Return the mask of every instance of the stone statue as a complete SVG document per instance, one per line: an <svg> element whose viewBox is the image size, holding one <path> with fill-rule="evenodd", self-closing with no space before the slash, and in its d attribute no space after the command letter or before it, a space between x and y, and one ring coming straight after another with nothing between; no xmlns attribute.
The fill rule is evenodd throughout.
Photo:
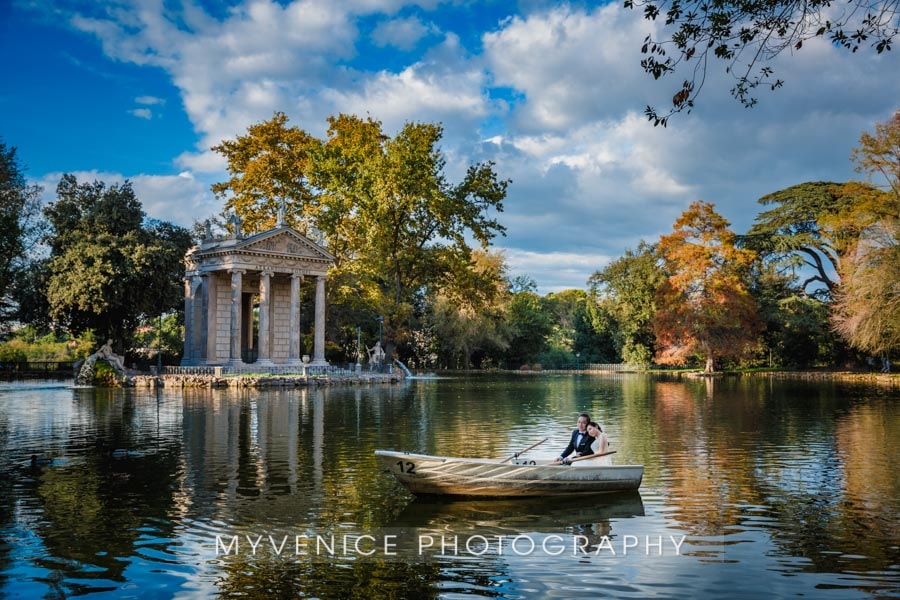
<svg viewBox="0 0 900 600"><path fill-rule="evenodd" d="M374 366L375 365L380 365L383 361L385 356L385 352L382 348L380 340L371 348L367 348L367 352L369 356L369 364Z"/></svg>
<svg viewBox="0 0 900 600"><path fill-rule="evenodd" d="M75 364L75 384L88 386L93 385L95 376L95 364L98 359L106 360L117 372L123 376L127 376L123 358L112 351L112 340L108 339L104 345L96 352Z"/></svg>
<svg viewBox="0 0 900 600"><path fill-rule="evenodd" d="M242 231L242 220L237 213L234 213L228 218L227 223L232 226L232 237L240 240L243 236Z"/></svg>
<svg viewBox="0 0 900 600"><path fill-rule="evenodd" d="M125 374L126 370L123 358L112 351L112 339L108 339L106 343L97 351L96 355L100 358L105 359L116 370Z"/></svg>

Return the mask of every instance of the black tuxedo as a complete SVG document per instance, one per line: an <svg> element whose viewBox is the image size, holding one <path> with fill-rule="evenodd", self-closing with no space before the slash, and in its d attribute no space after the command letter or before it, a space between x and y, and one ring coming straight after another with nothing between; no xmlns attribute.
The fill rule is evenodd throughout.
<svg viewBox="0 0 900 600"><path fill-rule="evenodd" d="M574 451L579 455L587 455L591 454L591 443L595 440L585 431L582 435L581 443L575 443L580 432L577 428L573 432L569 443L560 456L564 458L566 457Z"/></svg>

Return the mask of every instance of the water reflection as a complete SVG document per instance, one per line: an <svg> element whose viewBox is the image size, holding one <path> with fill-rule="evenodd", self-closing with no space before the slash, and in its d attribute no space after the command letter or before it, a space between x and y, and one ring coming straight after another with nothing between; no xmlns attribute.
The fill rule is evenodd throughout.
<svg viewBox="0 0 900 600"><path fill-rule="evenodd" d="M774 576L785 595L813 594L820 588L840 588L847 594L889 593L898 588L900 488L895 462L900 453L898 390L747 378L676 381L633 375L606 377L552 375L419 380L393 387L329 387L294 390L94 390L50 384L3 384L0 395L0 595L67 595L94 592L120 597L143 592L186 595L434 596L460 593L490 596L564 595L573 588L616 596L728 594L739 588L751 595L768 591ZM641 493L576 499L440 502L413 498L381 469L372 452L381 447L444 455L502 458L545 437L551 438L528 454L537 460L554 458L565 445L578 412L588 410L610 436L617 464L645 464ZM409 545L405 554L217 554L217 537L269 535L396 535ZM419 536L456 535L527 536L539 546L549 539L586 540L588 552L515 554L507 544L479 555L417 553ZM688 536L680 554L595 552L609 539L617 544L630 536L636 539ZM44 468L28 468L31 454L54 460Z"/></svg>
<svg viewBox="0 0 900 600"><path fill-rule="evenodd" d="M407 538L451 532L462 534L493 536L513 536L537 533L550 533L585 536L590 546L599 544L601 536L614 536L611 521L644 516L644 507L640 493L636 491L586 497L573 502L544 498L484 500L480 499L418 499L412 502L391 522L389 527L402 530Z"/></svg>

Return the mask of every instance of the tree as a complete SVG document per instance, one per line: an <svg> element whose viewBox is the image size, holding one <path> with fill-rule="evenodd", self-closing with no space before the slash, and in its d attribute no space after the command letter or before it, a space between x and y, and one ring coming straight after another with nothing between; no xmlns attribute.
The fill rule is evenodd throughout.
<svg viewBox="0 0 900 600"><path fill-rule="evenodd" d="M876 355L890 355L900 349L900 275L900 246L895 243L891 246L863 253L845 268L846 283L842 286L836 297L833 320L837 331L855 348Z"/></svg>
<svg viewBox="0 0 900 600"><path fill-rule="evenodd" d="M740 245L756 252L766 259L783 261L791 268L803 266L812 270L812 274L801 283L800 289L810 292L810 286L824 286L830 294L838 286L841 259L856 243L860 230L866 227L870 219L859 207L870 202L880 193L871 186L854 182L839 183L831 182L806 182L759 198L759 204L775 206L758 215L748 233L739 240Z"/></svg>
<svg viewBox="0 0 900 600"><path fill-rule="evenodd" d="M613 261L603 269L595 273L587 280L593 305L591 313L595 329L608 330L613 337L619 354L624 362L632 364L650 364L653 358L655 339L651 325L656 309L655 299L657 290L666 278L659 265L659 257L655 247L642 241L636 250L626 249L624 256Z"/></svg>
<svg viewBox="0 0 900 600"><path fill-rule="evenodd" d="M476 250L472 254L472 267L461 272L452 285L446 286L437 290L433 300L430 320L439 351L447 366L455 366L459 358L464 369L471 368L473 354L480 352L483 357L487 353L504 351L508 346L508 338L506 313L509 300L508 285L505 278L506 266L501 253Z"/></svg>
<svg viewBox="0 0 900 600"><path fill-rule="evenodd" d="M510 337L508 350L505 355L508 367L514 368L536 361L547 347L547 337L551 333L553 325L552 319L544 308L541 297L530 291L522 291L512 295L509 307L509 319Z"/></svg>
<svg viewBox="0 0 900 600"><path fill-rule="evenodd" d="M27 250L36 227L34 217L39 213L38 206L40 186L28 186L25 180L24 171L18 160L15 147L7 147L5 143L0 142L0 320L8 320L13 314L15 287L20 278L27 275L25 267Z"/></svg>
<svg viewBox="0 0 900 600"><path fill-rule="evenodd" d="M287 128L285 117L277 115L271 122L249 130L236 146L224 143L215 148L228 158L232 180L216 189L236 191L234 180L253 190L254 203L232 202L239 215L263 222L265 213L274 213L274 203L265 201L265 194L281 194L295 223L308 223L321 232L337 263L330 274L332 301L366 306L374 314L384 316L385 349L390 355L395 344L404 341L421 295L429 288L442 285L450 275L470 265L470 239L486 247L495 235L505 232L492 213L501 211L509 181L499 180L490 162L471 165L460 183L451 184L444 173L446 160L438 147L444 131L437 124L407 123L393 139L385 134L379 121L344 115L329 118L327 140L317 141ZM243 147L252 148L261 165L277 163L276 157L294 157L298 166L287 171L260 167L249 172L252 161L244 161ZM277 177L277 184L265 181Z"/></svg>
<svg viewBox="0 0 900 600"><path fill-rule="evenodd" d="M226 200L225 209L234 211L242 217L247 232L261 231L273 227L279 207L283 205L285 221L306 233L306 227L300 223L303 216L315 214L316 190L310 180L311 156L320 146L320 141L299 128L287 125L288 119L284 113L276 112L270 120L250 126L246 135L238 136L236 140L226 140L211 149L227 157L229 181L213 184L212 189L217 196Z"/></svg>
<svg viewBox="0 0 900 600"><path fill-rule="evenodd" d="M778 271L773 262L759 260L753 265L750 291L760 307L760 317L764 325L758 357L758 361L769 366L787 366L797 368L806 368L820 364L834 364L838 359L838 352L845 349L830 325L830 304L805 294L798 288L794 277Z"/></svg>
<svg viewBox="0 0 900 600"><path fill-rule="evenodd" d="M884 180L884 192L867 196L868 201L860 204L853 213L837 215L835 227L855 225L858 233L845 261L841 265L842 284L835 298L833 321L837 330L853 347L870 353L888 355L900 348L900 110L888 122L876 125L875 134L863 133L853 155L858 170L870 175L880 175Z"/></svg>
<svg viewBox="0 0 900 600"><path fill-rule="evenodd" d="M887 122L876 124L874 135L864 131L860 138L859 146L852 151L852 160L857 163L856 172L865 172L868 176L879 175L884 179L887 192L894 198L900 198L900 109Z"/></svg>
<svg viewBox="0 0 900 600"><path fill-rule="evenodd" d="M688 75L673 98L671 109L661 113L648 105L644 112L655 125L665 125L672 114L691 110L703 86L710 59L718 59L726 64L726 72L736 78L731 94L745 106L753 106L758 101L752 94L761 84L774 90L783 84L768 63L787 49L790 53L800 50L805 42L816 37L826 37L832 45L854 53L867 46L879 54L890 49L900 26L899 0L864 1L853 0L838 6L830 0L779 0L738 2L727 0L708 2L696 0L624 0L624 7L641 9L646 20L664 19L669 34L658 40L651 35L645 38L641 51L645 56L641 63L644 70L656 79L673 74L680 68L688 69Z"/></svg>
<svg viewBox="0 0 900 600"><path fill-rule="evenodd" d="M544 310L548 312L553 324L547 340L549 346L547 358L541 358L542 363L555 363L562 366L574 363L611 362L615 352L612 346L612 338L605 332L596 330L592 324L588 306L590 302L586 291L578 289L571 289L545 295L543 300Z"/></svg>
<svg viewBox="0 0 900 600"><path fill-rule="evenodd" d="M746 279L748 270L755 258L754 252L736 247L734 234L729 228L729 223L714 210L714 205L697 200L676 220L673 233L661 237L658 247L669 275L659 288L656 297L657 310L653 326L658 346L657 361L664 364L680 364L694 355L706 360L705 372L714 372L717 358L738 358L746 354L759 329L757 306L747 288Z"/></svg>
<svg viewBox="0 0 900 600"><path fill-rule="evenodd" d="M145 221L140 202L135 196L130 183L108 186L100 181L79 184L73 175L65 174L57 187L57 200L43 209L51 227L46 240L51 250L47 265L48 275L44 292L52 319L75 333L93 329L100 339L109 336L120 342L129 338L141 319L180 309L183 301L183 255L192 244L188 230L165 222Z"/></svg>
<svg viewBox="0 0 900 600"><path fill-rule="evenodd" d="M523 273L512 278L510 282L510 293L528 292L537 293L538 287L537 282L530 276Z"/></svg>

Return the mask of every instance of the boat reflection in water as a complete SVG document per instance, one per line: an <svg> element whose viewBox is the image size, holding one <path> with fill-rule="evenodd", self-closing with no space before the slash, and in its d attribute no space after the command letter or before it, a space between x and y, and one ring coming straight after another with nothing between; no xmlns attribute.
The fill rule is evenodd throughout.
<svg viewBox="0 0 900 600"><path fill-rule="evenodd" d="M557 530L562 527L603 520L631 518L644 515L644 507L640 492L630 491L577 497L574 501L562 497L546 498L496 499L465 499L446 497L420 497L411 502L395 520L393 526L416 527L451 528L463 526L493 528L500 531L525 529L535 531Z"/></svg>
<svg viewBox="0 0 900 600"><path fill-rule="evenodd" d="M482 499L418 498L412 501L390 525L391 531L401 539L417 539L421 548L425 543L436 553L440 553L440 543L454 536L460 546L471 537L487 538L489 544L497 544L496 539L505 539L507 544L518 536L528 536L539 545L546 536L560 536L566 546L573 537L577 537L577 545L587 551L602 543L605 538L613 537L613 526L617 521L644 516L644 505L639 491L630 491L578 497L572 499L560 498Z"/></svg>

